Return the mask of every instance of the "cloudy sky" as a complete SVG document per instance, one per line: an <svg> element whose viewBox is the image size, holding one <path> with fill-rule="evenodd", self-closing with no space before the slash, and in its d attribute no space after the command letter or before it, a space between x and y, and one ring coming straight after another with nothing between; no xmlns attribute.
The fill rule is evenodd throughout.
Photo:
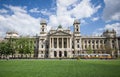
<svg viewBox="0 0 120 77"><path fill-rule="evenodd" d="M29 35L33 36L34 35L39 34L40 30L40 20L42 19L46 19L47 23L47 28L48 32L51 28L54 28L61 24L64 28L66 28L70 27L71 31L73 31L73 22L75 19L79 19L81 23L80 28L82 36L83 35L100 35L104 30L109 29L114 29L117 31L117 35L120 35L120 0L0 0L0 37L4 37L6 32L9 31L16 31L21 35Z"/></svg>

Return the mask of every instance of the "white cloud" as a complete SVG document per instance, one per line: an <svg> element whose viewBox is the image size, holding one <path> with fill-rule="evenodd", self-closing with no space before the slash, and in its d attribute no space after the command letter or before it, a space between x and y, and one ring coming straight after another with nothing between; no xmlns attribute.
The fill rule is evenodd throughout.
<svg viewBox="0 0 120 77"><path fill-rule="evenodd" d="M28 10L32 13L39 13L41 12L37 9L39 8L35 8Z"/></svg>
<svg viewBox="0 0 120 77"><path fill-rule="evenodd" d="M82 19L84 18L88 18L90 17L97 12L100 7L101 9L101 5L95 6L91 3L91 0L56 0L56 6L51 8L55 8L55 13L50 12L50 10L46 10L46 9L39 10L38 8L34 8L30 10L29 11L29 12L36 13L42 13L43 15L47 15L48 17L48 25L47 27L48 31L51 27L55 27L59 25L60 23L63 27L67 27L66 28L73 25L74 18L75 19L80 19L82 20L82 23L87 23L83 20ZM9 5L9 6L7 5L3 5L7 8L14 13L12 15L6 14L4 15L0 14L0 25L3 25L1 26L0 27L1 31L4 31L4 33L8 30L15 30L21 34L26 35L30 34L30 35L34 34L39 33L40 29L39 22L41 18L35 18L28 14L26 8L28 7L22 7Z"/></svg>
<svg viewBox="0 0 120 77"><path fill-rule="evenodd" d="M120 36L120 23L115 23L113 24L109 24L105 25L105 28L103 29L111 29L112 30L113 29L118 33L116 34Z"/></svg>
<svg viewBox="0 0 120 77"><path fill-rule="evenodd" d="M94 35L101 35L103 31L108 30L106 29L110 30L114 29L116 32L117 36L120 36L120 23L112 23L114 24L109 24L105 25L105 27L104 28L100 28L93 32Z"/></svg>
<svg viewBox="0 0 120 77"><path fill-rule="evenodd" d="M107 21L116 20L118 20L119 22L120 18L120 0L114 0L116 1L112 0L104 0L105 4L105 7L103 11L103 19Z"/></svg>
<svg viewBox="0 0 120 77"><path fill-rule="evenodd" d="M93 14L97 12L100 7L101 9L101 6L99 5L95 7L91 2L90 0L57 0L56 4L57 3L56 13L54 16L54 14L49 17L49 23L47 23L51 26L58 26L60 24L64 26L65 27L72 26L73 24L74 19L78 19L87 18L91 17Z"/></svg>
<svg viewBox="0 0 120 77"><path fill-rule="evenodd" d="M99 20L99 17L95 17L90 20L95 21Z"/></svg>
<svg viewBox="0 0 120 77"><path fill-rule="evenodd" d="M27 15L27 11L22 7L14 6L10 6L12 5L8 6L6 4L6 7L12 11L13 11L13 14L11 15L7 15L9 14L1 15L0 13L0 29L2 32L1 33L3 37L3 33L5 36L5 32L10 30L14 30L18 32L19 34L24 35L36 35L34 34L39 33L40 28L39 30L39 24L40 18L35 18L31 16L28 14Z"/></svg>
<svg viewBox="0 0 120 77"><path fill-rule="evenodd" d="M43 9L39 12L42 13L44 15L45 15L49 16L53 14L46 9Z"/></svg>
<svg viewBox="0 0 120 77"><path fill-rule="evenodd" d="M7 13L8 11L4 9L0 9L0 13Z"/></svg>

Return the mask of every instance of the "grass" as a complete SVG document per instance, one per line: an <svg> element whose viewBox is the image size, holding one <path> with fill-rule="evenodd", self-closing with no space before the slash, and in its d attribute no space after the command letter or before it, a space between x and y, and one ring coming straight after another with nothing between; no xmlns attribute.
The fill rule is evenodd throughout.
<svg viewBox="0 0 120 77"><path fill-rule="evenodd" d="M0 60L0 77L120 77L120 60L10 60L8 61L4 60Z"/></svg>

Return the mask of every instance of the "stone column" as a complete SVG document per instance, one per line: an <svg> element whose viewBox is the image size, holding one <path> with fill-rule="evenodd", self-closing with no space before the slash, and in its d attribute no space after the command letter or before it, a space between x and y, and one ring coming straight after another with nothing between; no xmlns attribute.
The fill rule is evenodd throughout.
<svg viewBox="0 0 120 77"><path fill-rule="evenodd" d="M90 45L92 50L93 49L92 45L93 46L92 44L92 40L90 40Z"/></svg>
<svg viewBox="0 0 120 77"><path fill-rule="evenodd" d="M52 48L54 48L53 43L54 43L53 40L55 38L52 38Z"/></svg>
<svg viewBox="0 0 120 77"><path fill-rule="evenodd" d="M52 37L51 39L51 49L52 47Z"/></svg>
<svg viewBox="0 0 120 77"><path fill-rule="evenodd" d="M70 38L68 38L68 39L69 49L70 47Z"/></svg>
<svg viewBox="0 0 120 77"><path fill-rule="evenodd" d="M96 40L94 40L94 47L96 50Z"/></svg>
<svg viewBox="0 0 120 77"><path fill-rule="evenodd" d="M67 48L69 48L68 45L68 37L67 40Z"/></svg>
<svg viewBox="0 0 120 77"><path fill-rule="evenodd" d="M59 48L59 40L58 39L60 38L57 38L57 48Z"/></svg>
<svg viewBox="0 0 120 77"><path fill-rule="evenodd" d="M53 49L54 47L54 37L53 39Z"/></svg>
<svg viewBox="0 0 120 77"><path fill-rule="evenodd" d="M59 58L59 51L55 51L57 52L57 58Z"/></svg>
<svg viewBox="0 0 120 77"><path fill-rule="evenodd" d="M98 40L98 48L101 49L100 46L100 40Z"/></svg>
<svg viewBox="0 0 120 77"><path fill-rule="evenodd" d="M49 40L49 48L51 48L51 37Z"/></svg>
<svg viewBox="0 0 120 77"><path fill-rule="evenodd" d="M64 57L64 51L62 51L62 57Z"/></svg>
<svg viewBox="0 0 120 77"><path fill-rule="evenodd" d="M64 40L63 39L65 38L62 38L62 48L64 48Z"/></svg>
<svg viewBox="0 0 120 77"><path fill-rule="evenodd" d="M70 48L72 48L72 41L70 37Z"/></svg>

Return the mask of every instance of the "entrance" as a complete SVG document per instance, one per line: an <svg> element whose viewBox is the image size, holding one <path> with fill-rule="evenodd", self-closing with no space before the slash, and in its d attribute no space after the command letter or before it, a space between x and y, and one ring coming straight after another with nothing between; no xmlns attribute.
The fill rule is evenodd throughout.
<svg viewBox="0 0 120 77"><path fill-rule="evenodd" d="M62 53L63 52L59 51L59 57L62 57Z"/></svg>

